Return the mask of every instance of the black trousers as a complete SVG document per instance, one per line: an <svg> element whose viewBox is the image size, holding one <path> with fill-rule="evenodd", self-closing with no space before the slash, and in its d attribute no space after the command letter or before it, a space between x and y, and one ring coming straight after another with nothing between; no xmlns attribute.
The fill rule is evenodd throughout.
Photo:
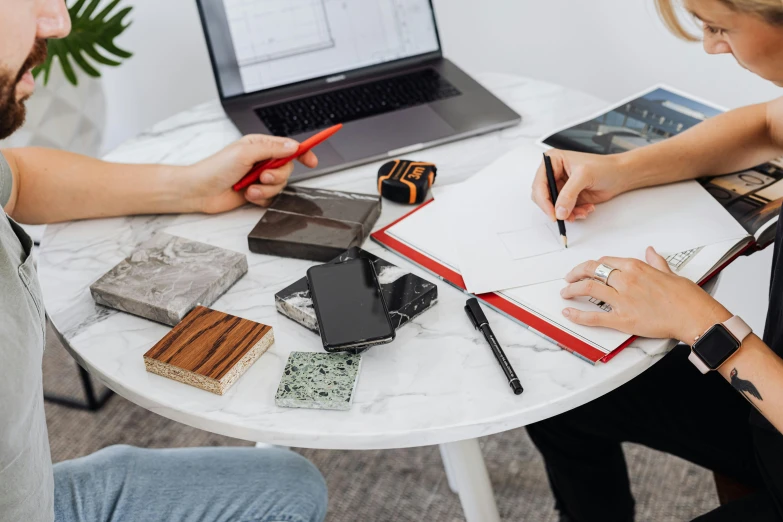
<svg viewBox="0 0 783 522"><path fill-rule="evenodd" d="M596 522L633 521L634 504L621 442L632 442L670 453L727 476L759 490L750 496L723 506L697 519L701 522L724 521L783 521L783 434L749 424L748 417L752 406L717 373L701 375L687 359L689 348L679 346L639 377L599 399L562 415L528 426L529 435L543 455L556 504L563 518L578 522ZM610 497L612 502L601 501Z"/></svg>

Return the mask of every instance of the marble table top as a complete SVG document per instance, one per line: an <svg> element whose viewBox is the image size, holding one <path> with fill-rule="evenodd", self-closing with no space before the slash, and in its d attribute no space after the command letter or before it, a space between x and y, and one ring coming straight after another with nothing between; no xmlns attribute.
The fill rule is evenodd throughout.
<svg viewBox="0 0 783 522"><path fill-rule="evenodd" d="M65 223L48 227L39 256L40 279L49 316L68 342L73 356L92 374L123 397L164 416L204 430L248 440L288 446L333 449L370 449L421 446L474 438L516 428L569 410L603 395L644 371L674 345L671 341L639 340L609 363L593 367L491 310L486 312L526 391L520 396L513 395L481 333L473 329L463 310L465 295L369 240L363 248L439 285L439 304L398 330L395 342L371 349L362 356L362 369L350 412L282 408L275 405L275 394L288 357L292 351L323 351L318 335L276 312L274 294L302 277L312 262L249 253L246 236L265 211L250 206L222 215L142 216ZM167 333L169 327L95 305L88 287L158 230L248 254L249 273L213 304L213 308L274 327L276 342L223 397L145 372L143 354ZM440 186L463 181L496 157L517 145L604 107L606 103L592 96L547 83L510 75L484 74L477 78L524 117L521 126L415 153L416 158L437 163ZM106 156L111 162L188 164L209 155L240 136L216 101L204 104L159 123ZM377 163L306 181L302 186L375 193ZM386 201L376 228L382 227L409 211L410 207Z"/></svg>

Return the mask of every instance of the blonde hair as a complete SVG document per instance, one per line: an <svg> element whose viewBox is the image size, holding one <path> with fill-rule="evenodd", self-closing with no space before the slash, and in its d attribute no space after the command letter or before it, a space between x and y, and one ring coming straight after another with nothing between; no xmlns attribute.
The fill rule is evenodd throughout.
<svg viewBox="0 0 783 522"><path fill-rule="evenodd" d="M736 12L751 13L758 15L770 24L783 26L783 0L718 0L722 3ZM699 41L698 37L687 30L683 25L682 21L676 11L675 0L655 0L657 10L665 24L676 36L689 41Z"/></svg>

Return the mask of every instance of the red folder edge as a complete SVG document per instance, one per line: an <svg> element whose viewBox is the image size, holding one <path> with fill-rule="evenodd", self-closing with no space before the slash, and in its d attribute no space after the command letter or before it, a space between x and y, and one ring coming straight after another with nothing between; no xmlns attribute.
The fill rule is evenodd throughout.
<svg viewBox="0 0 783 522"><path fill-rule="evenodd" d="M591 363L608 362L635 340L635 336L630 338L618 348L607 354L599 350L510 301L497 293L491 292L474 296L496 311L511 318L545 339ZM461 275L433 259L390 236L386 231L435 200L431 199L395 221L372 234L371 238L384 247L398 254L437 276L444 281L467 293L464 281ZM702 281L701 285L705 284L732 262L753 246L751 242Z"/></svg>

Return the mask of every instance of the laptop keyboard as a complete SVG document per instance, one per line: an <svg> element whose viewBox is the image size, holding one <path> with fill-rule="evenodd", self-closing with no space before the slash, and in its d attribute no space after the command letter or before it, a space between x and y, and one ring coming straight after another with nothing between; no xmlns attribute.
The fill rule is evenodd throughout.
<svg viewBox="0 0 783 522"><path fill-rule="evenodd" d="M421 71L317 95L272 106L254 109L256 113L273 135L280 136L287 136L319 130L340 123L344 123L458 96L461 92L433 69L427 69Z"/></svg>

